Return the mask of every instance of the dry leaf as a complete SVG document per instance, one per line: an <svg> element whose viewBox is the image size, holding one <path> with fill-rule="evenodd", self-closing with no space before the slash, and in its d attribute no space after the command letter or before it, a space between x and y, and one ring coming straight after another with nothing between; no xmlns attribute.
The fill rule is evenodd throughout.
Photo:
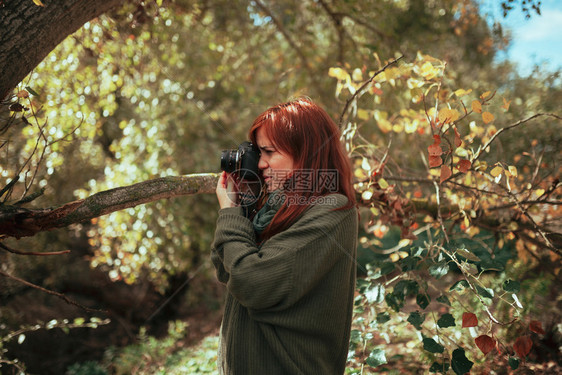
<svg viewBox="0 0 562 375"><path fill-rule="evenodd" d="M532 341L530 337L528 336L518 337L513 347L514 350L517 355L522 359L526 357L529 353L532 347Z"/></svg>
<svg viewBox="0 0 562 375"><path fill-rule="evenodd" d="M495 348L496 344L496 340L495 340L489 336L485 335L481 335L475 339L475 342L478 347L485 355L487 354Z"/></svg>
<svg viewBox="0 0 562 375"><path fill-rule="evenodd" d="M465 159L462 159L458 162L457 167L461 173L467 173L468 171L471 167L471 163L470 161Z"/></svg>
<svg viewBox="0 0 562 375"><path fill-rule="evenodd" d="M440 178L440 183L442 183L449 178L452 174L452 172L450 168L446 165L442 165L441 167Z"/></svg>
<svg viewBox="0 0 562 375"><path fill-rule="evenodd" d="M481 103L477 100L474 100L472 103L472 109L473 111L478 113L482 113L482 107Z"/></svg>
<svg viewBox="0 0 562 375"><path fill-rule="evenodd" d="M464 312L462 316L462 326L463 328L468 327L474 327L478 325L478 320L475 314L468 312Z"/></svg>
<svg viewBox="0 0 562 375"><path fill-rule="evenodd" d="M483 112L482 115L483 120L485 124L487 124L493 121L495 117L494 116L492 113L488 112Z"/></svg>

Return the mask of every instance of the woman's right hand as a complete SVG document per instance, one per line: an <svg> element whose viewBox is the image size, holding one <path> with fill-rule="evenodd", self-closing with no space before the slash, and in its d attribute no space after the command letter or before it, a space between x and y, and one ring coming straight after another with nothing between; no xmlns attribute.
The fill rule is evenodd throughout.
<svg viewBox="0 0 562 375"><path fill-rule="evenodd" d="M216 194L219 202L220 208L237 207L237 191L233 176L224 171L223 171L219 178L216 189Z"/></svg>

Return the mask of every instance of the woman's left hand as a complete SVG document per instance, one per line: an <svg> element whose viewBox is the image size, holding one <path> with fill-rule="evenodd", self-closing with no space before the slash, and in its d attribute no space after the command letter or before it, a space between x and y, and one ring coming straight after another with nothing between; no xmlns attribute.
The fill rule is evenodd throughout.
<svg viewBox="0 0 562 375"><path fill-rule="evenodd" d="M235 207L237 206L237 191L233 176L223 171L219 178L216 189L216 194L219 202L220 208Z"/></svg>

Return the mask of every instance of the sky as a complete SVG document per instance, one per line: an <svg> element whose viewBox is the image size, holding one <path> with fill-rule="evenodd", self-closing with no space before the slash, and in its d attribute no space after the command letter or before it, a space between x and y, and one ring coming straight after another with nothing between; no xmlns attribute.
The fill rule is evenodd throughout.
<svg viewBox="0 0 562 375"><path fill-rule="evenodd" d="M512 34L512 41L507 51L500 51L497 55L498 60L507 59L517 63L520 75L527 76L531 73L533 66L545 64L547 70L552 71L562 68L562 0L541 0L541 16L533 12L531 18L526 20L519 3L504 19L498 0L489 0L482 3L481 10L500 20L502 27L510 29Z"/></svg>

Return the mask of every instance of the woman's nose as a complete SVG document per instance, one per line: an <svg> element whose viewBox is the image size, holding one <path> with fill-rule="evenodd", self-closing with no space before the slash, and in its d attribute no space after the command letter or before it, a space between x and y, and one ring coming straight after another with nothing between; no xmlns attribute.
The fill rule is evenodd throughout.
<svg viewBox="0 0 562 375"><path fill-rule="evenodd" d="M258 168L262 170L266 169L268 166L268 164L265 159L261 156L258 163Z"/></svg>

